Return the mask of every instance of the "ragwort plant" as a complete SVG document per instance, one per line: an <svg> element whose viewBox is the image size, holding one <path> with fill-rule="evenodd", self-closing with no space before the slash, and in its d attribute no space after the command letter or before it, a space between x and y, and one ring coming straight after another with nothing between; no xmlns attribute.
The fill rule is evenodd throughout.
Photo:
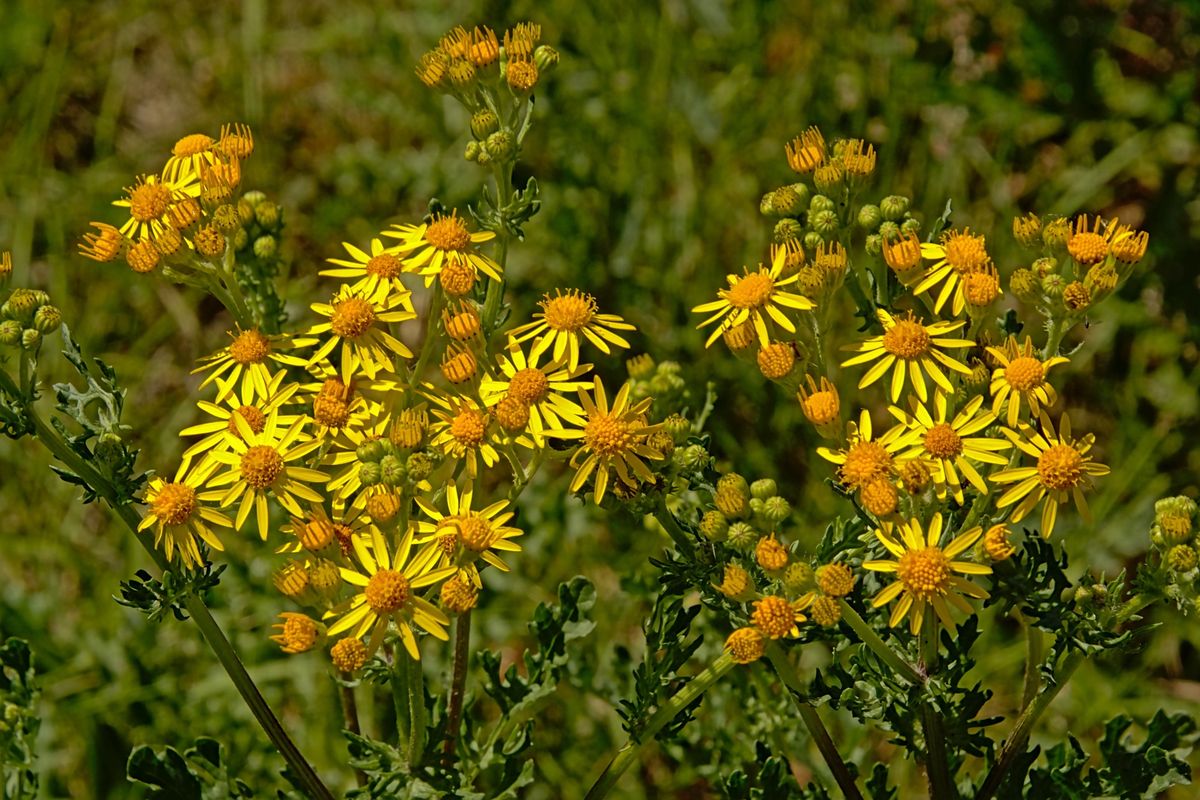
<svg viewBox="0 0 1200 800"><path fill-rule="evenodd" d="M540 206L536 181L516 189L512 176L533 117L533 92L559 60L530 22L499 36L486 27L452 29L416 66L418 79L459 102L471 116L465 156L491 177L474 207L449 210L433 199L425 219L392 225L319 270L332 283L306 324L292 325L282 301L281 208L247 184L255 141L244 124L180 138L160 171L135 179L118 201L120 224L96 222L80 246L85 257L200 289L221 302L232 320L228 343L196 366L198 422L185 428L182 460L152 472L139 468L115 371L82 353L44 291L16 288L0 308L0 421L10 438L34 437L58 459L57 474L117 513L157 566L122 583L120 602L156 618L192 619L286 763L291 786L309 797L333 797L262 697L204 602L219 587L225 542L236 535L260 542L282 604L272 640L338 685L356 797L512 797L534 780L532 719L569 670L568 645L589 633L594 592L583 577L560 586L557 605L538 607L529 626L538 646L505 671L498 653L479 653L490 710L468 688L471 618L491 574L522 568L520 498L537 474L592 502L619 524L648 520L671 544L652 564L660 591L645 626L646 652L618 709L630 739L598 772L588 798L603 798L655 740L677 737L693 722L700 699L727 675L774 676L823 761L811 786L800 787L775 753L711 777L724 796L894 798L888 766L859 764L826 727L819 708L842 709L921 763L932 798L1147 796L1188 780L1193 721L1159 714L1140 746L1127 741L1128 717L1109 722L1098 763L1071 737L1042 754L1028 743L1035 724L1086 657L1135 646L1130 624L1152 602L1168 599L1186 613L1197 606L1196 503L1181 496L1160 501L1140 574L1072 583L1054 528L1063 508L1088 518L1087 491L1110 470L1060 407L1054 377L1079 365L1062 342L1133 273L1147 252L1147 235L1111 219L1022 216L1012 233L1029 252L1029 265L1002 276L981 233L950 227L951 207L926 230L898 194L870 203L876 150L859 138L831 142L811 127L784 148L797 181L765 194L760 210L776 220L766 261L730 274L715 300L698 306L706 347L720 344L796 400L824 445L816 451L845 510L819 534L791 529L792 508L773 480L717 471L704 430L715 396L697 402L678 365L637 355L622 386L605 385L588 359L628 349L634 328L580 287L548 290L529 321L514 321L505 289L506 256ZM217 741L199 738L190 749L135 750L127 774L167 796L252 796L255 790L230 775ZM0 760L6 795L33 796L36 691L28 648L6 644ZM980 629L1006 615L1018 621L1028 640L1023 692L1004 740L989 734L1002 719L972 671ZM82 384L56 384L47 414L38 368L54 335ZM358 698L389 691L395 718L373 733L359 725ZM729 636L709 665L693 670L704 635L691 633L699 615ZM422 654L444 646L454 653L445 686L429 687ZM825 651L827 666L813 672L798 661L805 647ZM852 312L860 329L846 339L842 320Z"/></svg>

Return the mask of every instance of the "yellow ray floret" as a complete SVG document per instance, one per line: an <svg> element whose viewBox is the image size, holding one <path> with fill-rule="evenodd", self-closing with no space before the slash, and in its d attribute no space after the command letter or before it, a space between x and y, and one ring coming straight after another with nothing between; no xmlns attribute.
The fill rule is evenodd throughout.
<svg viewBox="0 0 1200 800"><path fill-rule="evenodd" d="M815 303L802 295L780 289L797 281L798 274L785 278L782 274L787 254L785 249L779 248L769 270L760 264L757 270L752 272L747 269L742 276L731 274L727 276L729 287L718 291L720 299L693 307L693 313L712 314L698 325L698 329L720 322L706 340L705 347L709 347L727 330L748 321L752 324L761 345L765 347L771 340L769 321L773 322L785 331L795 334L796 326L783 309L806 311L815 308Z"/></svg>
<svg viewBox="0 0 1200 800"><path fill-rule="evenodd" d="M1056 356L1043 360L1035 352L1031 339L1027 337L1024 343L1019 346L1015 337L1009 337L1003 348L987 347L988 353L1002 365L993 371L990 387L993 402L992 409L997 418L1001 416L1001 410L1007 402L1006 422L1010 428L1017 425L1023 403L1029 408L1031 417L1037 417L1041 409L1053 406L1057 400L1057 394L1046 378L1049 370L1053 367L1070 361L1065 357Z"/></svg>
<svg viewBox="0 0 1200 800"><path fill-rule="evenodd" d="M195 567L204 563L197 543L197 537L216 550L224 551L223 544L213 531L211 526L232 527L233 523L224 515L207 505L205 498L197 494L218 465L212 463L199 465L190 471L185 463L179 467L172 481L168 482L157 476L149 480L143 501L149 507L138 527L139 532L153 527L155 536L155 546L161 548L169 562L177 549L185 567Z"/></svg>
<svg viewBox="0 0 1200 800"><path fill-rule="evenodd" d="M955 389L944 371L949 370L970 375L970 369L941 350L975 346L972 340L947 337L966 323L941 321L926 325L911 313L901 318L894 317L884 309L878 309L878 318L884 329L883 335L869 338L862 343L845 348L859 353L843 362L841 366L853 366L875 361L861 379L857 387L863 388L877 381L891 369L890 396L893 403L898 401L907 380L911 382L919 399L924 402L929 398L925 375L944 392L953 394Z"/></svg>
<svg viewBox="0 0 1200 800"><path fill-rule="evenodd" d="M632 331L636 328L617 315L600 313L595 298L589 294L572 289L565 292L557 289L553 298L548 292L539 303L542 312L533 314L533 321L513 329L510 334L516 342L522 342L533 339L534 343L529 356L535 359L545 352L550 352L553 362L565 361L568 368L574 371L579 365L581 339L585 338L605 354L611 354L611 346L629 349L630 343L615 331Z"/></svg>
<svg viewBox="0 0 1200 800"><path fill-rule="evenodd" d="M369 245L369 253L347 242L342 243L351 260L330 258L329 262L336 267L320 270L319 275L355 280L350 285L351 291L361 293L375 302L382 302L391 294L407 292L400 276L404 270L404 263L398 254L399 246L385 248L379 238L373 238Z"/></svg>
<svg viewBox="0 0 1200 800"><path fill-rule="evenodd" d="M477 588L482 585L476 561L480 560L506 573L511 569L500 556L500 552L519 552L522 548L512 540L522 535L524 531L509 524L515 515L507 500L496 501L481 509L472 509L473 489L469 483L461 490L452 482L447 488L445 499L446 513L442 512L425 497L417 497L417 504L431 521L418 521L416 544L431 544L441 555L439 564L456 568Z"/></svg>
<svg viewBox="0 0 1200 800"><path fill-rule="evenodd" d="M395 372L394 357L411 358L413 353L401 342L384 329L385 324L402 322L416 317L407 291L382 297L371 297L362 291L343 286L328 304L312 304L311 309L330 321L313 326L306 335L327 336L325 342L313 353L308 362L310 366L318 363L340 346L340 373L344 383L361 372L373 380L379 372Z"/></svg>

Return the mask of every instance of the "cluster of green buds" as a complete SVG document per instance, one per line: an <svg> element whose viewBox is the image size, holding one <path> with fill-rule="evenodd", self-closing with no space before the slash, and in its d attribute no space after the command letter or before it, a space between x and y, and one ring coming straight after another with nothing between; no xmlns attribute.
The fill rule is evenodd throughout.
<svg viewBox="0 0 1200 800"><path fill-rule="evenodd" d="M57 331L62 322L62 314L58 308L50 304L48 294L41 290L15 288L0 307L0 345L36 352L40 347L43 337Z"/></svg>
<svg viewBox="0 0 1200 800"><path fill-rule="evenodd" d="M677 408L686 405L690 397L687 384L682 374L682 366L677 362L668 360L657 362L648 354L640 354L627 360L626 365L629 377L630 397L633 402L652 396L659 408Z"/></svg>
<svg viewBox="0 0 1200 800"><path fill-rule="evenodd" d="M1051 318L1068 320L1084 316L1091 307L1113 293L1126 281L1145 254L1149 235L1113 220L1105 221L1099 217L1080 216L1073 221L1064 217L1039 218L1035 213L1013 219L1013 233L1018 242L1036 255L1028 267L1019 268L1010 276L1010 289L1022 301L1035 304Z"/></svg>
<svg viewBox="0 0 1200 800"><path fill-rule="evenodd" d="M1149 533L1153 551L1159 558L1163 575L1163 583L1169 596L1186 609L1191 606L1200 611L1200 592L1196 586L1200 575L1200 539L1197 535L1197 503L1191 498L1184 496L1162 498L1155 503L1155 516Z"/></svg>
<svg viewBox="0 0 1200 800"><path fill-rule="evenodd" d="M900 195L891 195L883 198L878 204L868 204L860 207L855 224L866 234L865 249L871 256L881 256L885 242L892 243L917 235L921 229L920 220L913 215L910 198Z"/></svg>
<svg viewBox="0 0 1200 800"><path fill-rule="evenodd" d="M713 493L712 507L703 514L700 524L701 533L713 541L725 541L736 550L747 553L754 550L764 537L770 537L791 514L791 505L786 499L778 495L775 480L763 479L749 483L738 473L727 473L720 477ZM772 570L786 568L787 557L785 553L782 563L768 559Z"/></svg>
<svg viewBox="0 0 1200 800"><path fill-rule="evenodd" d="M285 321L283 302L277 292L276 281L282 266L279 248L284 224L281 206L271 200L261 191L253 190L245 193L235 204L239 225L230 233L230 240L237 255L239 268L236 275L256 320L268 330L279 330Z"/></svg>
<svg viewBox="0 0 1200 800"><path fill-rule="evenodd" d="M365 487L383 486L401 493L410 491L429 477L437 463L430 453L421 449L427 430L427 419L423 409L413 408L400 413L386 438L371 439L363 442L356 450L360 481Z"/></svg>

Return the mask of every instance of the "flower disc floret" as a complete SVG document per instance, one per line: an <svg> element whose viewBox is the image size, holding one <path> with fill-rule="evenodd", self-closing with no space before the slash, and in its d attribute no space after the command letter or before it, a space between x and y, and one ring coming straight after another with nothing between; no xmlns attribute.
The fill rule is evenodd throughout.
<svg viewBox="0 0 1200 800"><path fill-rule="evenodd" d="M897 575L907 591L917 599L928 601L937 596L945 594L951 577L950 560L940 547L933 546L920 549L907 551L898 558Z"/></svg>
<svg viewBox="0 0 1200 800"><path fill-rule="evenodd" d="M475 552L481 552L488 549L493 541L493 530L491 525L483 518L476 516L468 516L458 521L458 535L464 547Z"/></svg>
<svg viewBox="0 0 1200 800"><path fill-rule="evenodd" d="M271 345L269 339L260 331L256 329L250 329L241 332L229 346L230 357L237 363L242 365L259 364L264 363L271 353Z"/></svg>
<svg viewBox="0 0 1200 800"><path fill-rule="evenodd" d="M171 192L168 187L160 183L151 183L147 182L140 184L130 191L129 198L130 215L140 223L144 223L159 219L167 210L171 201Z"/></svg>
<svg viewBox="0 0 1200 800"><path fill-rule="evenodd" d="M348 422L350 413L348 404L338 397L330 395L318 395L313 402L313 419L317 424L331 428L341 428Z"/></svg>
<svg viewBox="0 0 1200 800"><path fill-rule="evenodd" d="M597 309L596 301L591 295L572 290L567 293L544 299L540 304L543 310L545 322L553 331L574 332L582 330L590 323Z"/></svg>
<svg viewBox="0 0 1200 800"><path fill-rule="evenodd" d="M1005 377L1009 385L1018 391L1030 391L1040 386L1045 379L1045 371L1041 361L1036 358L1027 356L1021 356L1012 360L1005 370Z"/></svg>
<svg viewBox="0 0 1200 800"><path fill-rule="evenodd" d="M840 476L843 483L849 486L856 487L865 485L874 479L889 474L893 467L893 457L880 442L861 440L850 445L846 453L845 461L840 470Z"/></svg>
<svg viewBox="0 0 1200 800"><path fill-rule="evenodd" d="M749 664L761 658L765 651L766 642L762 632L752 627L745 627L733 631L726 640L725 647L733 661L738 664Z"/></svg>
<svg viewBox="0 0 1200 800"><path fill-rule="evenodd" d="M377 317L370 301L360 297L349 297L334 304L330 323L332 331L338 336L345 339L355 339L361 337L371 329Z"/></svg>
<svg viewBox="0 0 1200 800"><path fill-rule="evenodd" d="M784 598L775 596L767 596L755 602L751 622L766 636L771 639L777 639L787 636L795 626L796 620L796 611L790 602Z"/></svg>
<svg viewBox="0 0 1200 800"><path fill-rule="evenodd" d="M768 271L763 268L756 272L747 274L736 279L732 286L726 291L726 298L733 307L739 309L756 309L765 306L774 291L775 283Z"/></svg>
<svg viewBox="0 0 1200 800"><path fill-rule="evenodd" d="M847 565L840 563L832 563L820 567L816 573L818 587L825 594L831 597L843 597L849 594L853 589L855 580L853 572Z"/></svg>
<svg viewBox="0 0 1200 800"><path fill-rule="evenodd" d="M449 426L449 431L454 440L460 444L469 447L477 446L485 440L487 418L484 414L470 406L464 405L452 419Z"/></svg>
<svg viewBox="0 0 1200 800"><path fill-rule="evenodd" d="M255 434L263 433L266 423L266 414L256 406L250 405L245 405L237 408L229 417L227 425L228 432L242 438L235 416L240 417Z"/></svg>
<svg viewBox="0 0 1200 800"><path fill-rule="evenodd" d="M438 217L428 227L425 232L426 240L432 245L440 250L447 251L462 251L468 249L471 243L471 235L463 221L455 215Z"/></svg>
<svg viewBox="0 0 1200 800"><path fill-rule="evenodd" d="M216 142L213 138L204 134L196 133L185 136L177 141L172 150L172 154L178 158L185 158L201 154L211 149Z"/></svg>
<svg viewBox="0 0 1200 800"><path fill-rule="evenodd" d="M929 429L923 436L923 444L925 449L929 454L939 458L954 458L961 454L964 448L963 440L949 423L941 422Z"/></svg>
<svg viewBox="0 0 1200 800"><path fill-rule="evenodd" d="M1084 458L1075 446L1060 443L1052 446L1041 453L1038 459L1037 470L1042 483L1048 488L1061 491L1073 489L1079 484L1083 475Z"/></svg>
<svg viewBox="0 0 1200 800"><path fill-rule="evenodd" d="M516 371L512 376L508 391L508 395L526 403L539 403L547 397L549 390L549 380L545 373L538 369L532 368L525 368Z"/></svg>
<svg viewBox="0 0 1200 800"><path fill-rule="evenodd" d="M331 662L336 669L344 673L354 673L365 665L368 655L366 646L359 638L347 637L340 640L333 645L330 651Z"/></svg>
<svg viewBox="0 0 1200 800"><path fill-rule="evenodd" d="M181 525L191 519L197 508L197 499L195 490L183 483L167 483L161 488L151 504L152 511L164 524L176 526Z"/></svg>
<svg viewBox="0 0 1200 800"><path fill-rule="evenodd" d="M584 442L592 450L601 455L615 455L625 452L632 442L631 427L629 423L623 420L617 414L596 414L589 418L584 431Z"/></svg>
<svg viewBox="0 0 1200 800"><path fill-rule="evenodd" d="M285 469L284 459L274 447L267 445L257 445L249 448L241 457L240 462L241 473L245 482L254 489L259 490L268 488L278 479Z"/></svg>
<svg viewBox="0 0 1200 800"><path fill-rule="evenodd" d="M372 256L366 263L365 268L366 274L388 279L397 278L402 273L403 261L395 255L385 252Z"/></svg>
<svg viewBox="0 0 1200 800"><path fill-rule="evenodd" d="M981 269L988 263L989 258L985 248L985 236L971 234L969 230L954 231L947 235L943 242L945 250L945 260L959 273L971 273Z"/></svg>
<svg viewBox="0 0 1200 800"><path fill-rule="evenodd" d="M408 579L399 571L392 569L379 569L369 580L364 589L366 601L372 610L379 614L387 614L401 609L408 603L411 591Z"/></svg>
<svg viewBox="0 0 1200 800"><path fill-rule="evenodd" d="M932 338L924 326L912 320L898 320L894 326L884 333L882 342L884 350L902 359L914 359L926 355L930 350Z"/></svg>

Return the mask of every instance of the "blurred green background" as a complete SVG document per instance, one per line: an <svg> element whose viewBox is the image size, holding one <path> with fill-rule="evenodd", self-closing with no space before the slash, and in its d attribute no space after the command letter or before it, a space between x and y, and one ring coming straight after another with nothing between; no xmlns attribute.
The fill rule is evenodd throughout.
<svg viewBox="0 0 1200 800"><path fill-rule="evenodd" d="M514 313L528 314L543 290L582 287L642 328L634 348L683 362L697 394L710 379L721 398L711 423L716 451L749 477L774 476L798 510L796 536L838 510L795 403L718 347L706 356L689 307L712 297L726 274L763 257L771 226L757 213L760 194L789 181L782 143L812 123L830 137L863 136L881 152L872 197L907 194L928 221L952 198L956 224L983 230L1003 275L1024 263L1008 228L1016 212L1103 212L1150 231L1150 253L1129 285L1099 310L1060 386L1077 428L1096 432L1100 459L1115 467L1094 498L1098 524L1086 529L1072 514L1060 524L1075 566L1113 575L1143 552L1154 498L1200 490L1200 407L1197 340L1200 181L1200 11L1194 3L1099 0L1077 3L962 0L825 3L698 0L368 4L231 2L165 4L140 0L52 3L10 0L0 11L0 247L13 250L18 282L48 289L86 349L114 362L129 386L127 413L147 465L170 470L180 449L174 432L196 418L190 363L221 344L227 322L219 307L189 291L76 256L76 242L90 220L116 220L108 204L141 172L157 170L177 137L237 120L252 124L258 142L245 180L285 206L284 251L294 267L285 289L296 324L307 324L306 304L322 297L315 271L347 241L362 244L391 221L418 219L431 195L461 207L475 197L485 173L462 159L467 117L455 104L424 89L410 67L449 26L537 21L563 61L537 90L537 119L517 177L537 176L545 205L509 258ZM44 797L138 797L122 776L130 747L145 742L184 746L200 734L220 737L245 779L264 785L279 764L191 626L147 623L109 598L146 559L100 508L81 506L31 443L0 444L0 635L29 638L42 670L44 727L40 743ZM558 582L580 572L596 582L605 614L583 652L588 686L564 690L538 728L539 797L578 797L623 735L610 704L629 690L628 665L614 657L614 644L638 650L660 540L583 512L555 483L526 495L527 551L477 619L476 643L518 653L535 600L552 598ZM283 659L265 637L280 603L268 585L272 562L244 543L230 547L230 568L216 597L217 612L268 697L321 770L346 786L336 698L316 655ZM1067 728L1086 739L1120 709L1145 719L1158 707L1200 710L1200 625L1164 609L1141 657L1087 668L1046 718L1047 741ZM736 731L762 725L755 703L716 693L682 743L665 749L622 784L622 797L706 797L705 781L750 753ZM987 638L980 671L1003 714L1018 691L1022 644L1002 625ZM860 762L888 758L887 745L846 732Z"/></svg>

